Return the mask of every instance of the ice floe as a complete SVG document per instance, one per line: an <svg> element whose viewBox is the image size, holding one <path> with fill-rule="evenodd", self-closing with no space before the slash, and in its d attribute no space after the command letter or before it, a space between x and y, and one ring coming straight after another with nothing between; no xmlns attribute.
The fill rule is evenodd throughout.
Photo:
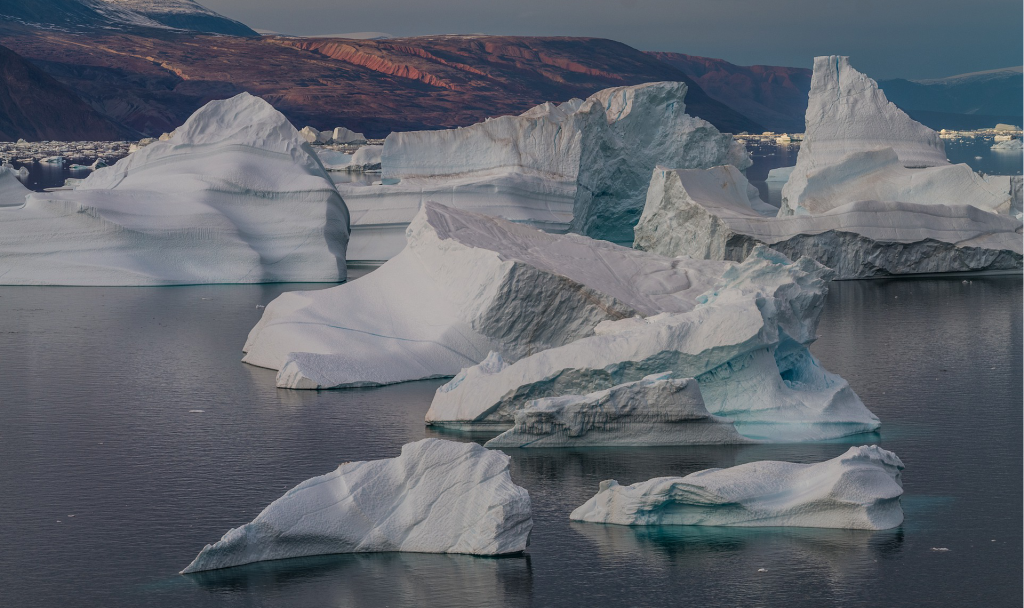
<svg viewBox="0 0 1024 608"><path fill-rule="evenodd" d="M776 461L759 461L724 469L709 469L681 477L661 477L623 487L614 480L601 482L598 493L569 515L573 521L639 526L661 525L736 526L752 527L775 526L880 530L898 527L905 519L899 499L903 492L901 479L902 461L893 453L874 446L853 447L839 457L818 464L799 464Z"/></svg>
<svg viewBox="0 0 1024 608"><path fill-rule="evenodd" d="M407 247L375 272L350 283L326 290L285 293L268 305L260 322L253 328L245 345L245 362L278 370L277 386L308 389L378 385L458 374L460 369L480 363L492 350L513 361L548 348L565 345L592 334L599 323L694 309L699 295L707 291L731 264L700 260L686 263L576 235L550 234L504 220L427 202L408 228Z"/></svg>
<svg viewBox="0 0 1024 608"><path fill-rule="evenodd" d="M404 247L404 230L425 201L496 216L555 233L570 230L595 237L625 243L631 242L631 230L642 210L650 171L659 163L679 167L708 167L729 162L743 168L751 164L743 146L705 121L685 114L686 85L675 81L606 89L585 100L575 99L559 105L544 103L518 116L500 116L468 127L449 130L393 133L385 140L381 158L382 182L374 186L338 185L353 214L353 237L349 260L387 260Z"/></svg>
<svg viewBox="0 0 1024 608"><path fill-rule="evenodd" d="M526 490L514 484L509 475L509 456L471 443L426 439L405 445L397 458L341 464L334 472L304 481L264 509L252 522L227 532L216 544L206 546L181 573L205 571L268 560L339 553L385 552L451 553L497 555L521 552L526 549L532 525L530 496Z"/></svg>
<svg viewBox="0 0 1024 608"><path fill-rule="evenodd" d="M698 305L689 311L604 323L590 336L525 357L509 365L495 365L492 360L465 370L437 391L426 417L427 424L458 429L507 429L515 425L517 412L537 399L586 394L641 380L648 375L670 372L677 378L696 378L708 412L728 419L745 438L768 441L801 441L826 439L876 430L880 424L843 379L824 370L809 351L832 272L808 258L793 263L783 255L761 246L754 249L744 263L727 268L715 286L697 299Z"/></svg>
<svg viewBox="0 0 1024 608"><path fill-rule="evenodd" d="M705 407L696 379L671 379L671 373L663 373L586 395L568 395L540 399L529 402L514 415L514 427L486 443L486 447L501 448L517 447L524 448L593 446L657 446L702 444L733 444L751 442L736 431L730 421L710 415Z"/></svg>
<svg viewBox="0 0 1024 608"><path fill-rule="evenodd" d="M726 166L703 170L656 170L653 175L644 214L635 230L637 248L667 256L688 256L692 258L743 261L757 244L765 244L795 259L805 255L835 270L839 279L910 274L990 270L1007 271L1022 268L1021 220L1013 216L986 212L972 205L940 205L921 202L886 202L853 196L841 198L854 201L810 215L766 217L756 211L747 196L747 180L735 167ZM963 183L980 192L1016 191L1005 198L1005 210L1020 214L1020 178L994 177L986 181L967 169ZM883 178L864 182L863 193L871 186L877 194L888 188L898 188L896 181ZM956 183L930 188L937 198L956 199ZM891 149L860 154L895 159ZM918 201L924 195L926 188L917 188Z"/></svg>
<svg viewBox="0 0 1024 608"><path fill-rule="evenodd" d="M297 281L338 281L346 278L345 250L348 238L348 210L320 161L283 115L259 98L244 93L228 100L210 102L198 111L166 141L155 141L112 166L98 170L71 190L30 194L20 205L0 207L0 284L147 285Z"/></svg>

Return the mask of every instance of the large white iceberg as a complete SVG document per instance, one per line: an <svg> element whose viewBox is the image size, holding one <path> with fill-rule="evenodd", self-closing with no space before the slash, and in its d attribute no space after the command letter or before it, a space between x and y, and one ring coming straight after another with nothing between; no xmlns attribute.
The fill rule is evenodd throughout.
<svg viewBox="0 0 1024 608"><path fill-rule="evenodd" d="M471 443L426 439L403 446L400 456L390 459L342 464L334 472L304 481L264 509L252 522L227 532L219 542L205 547L182 574L231 567L260 561L327 554L390 551L497 555L521 552L526 549L532 524L530 496L526 490L514 484L509 475L509 456Z"/></svg>
<svg viewBox="0 0 1024 608"><path fill-rule="evenodd" d="M807 256L835 270L840 280L892 275L965 271L1008 271L1022 268L1022 222L1014 217L986 212L970 205L945 205L860 199L811 215L766 217L755 210L748 193L749 182L735 167L726 166L703 170L654 170L643 216L635 229L635 247L661 255L736 261L743 261L757 244L764 244L794 259ZM879 191L892 186L894 182L883 180L873 182ZM890 150L863 153L865 156L893 156ZM978 182L986 183L968 170L969 175ZM935 196L947 196L941 190Z"/></svg>
<svg viewBox="0 0 1024 608"><path fill-rule="evenodd" d="M96 171L72 190L31 194L16 206L0 206L0 284L113 285L148 285L306 281L332 282L346 279L345 251L349 232L348 209L319 160L287 120L264 100L244 93L227 100L210 102L190 117L168 140L153 143L111 166Z"/></svg>
<svg viewBox="0 0 1024 608"><path fill-rule="evenodd" d="M696 297L708 290L731 264L712 261L682 262L575 235L554 235L492 217L427 202L408 228L407 249L374 272L351 283L326 290L285 293L268 305L260 322L253 328L245 345L247 363L278 370L277 386L292 388L327 388L376 385L452 375L485 359L491 350L513 360L591 335L598 323L668 312L684 312L696 306Z"/></svg>
<svg viewBox="0 0 1024 608"><path fill-rule="evenodd" d="M796 263L762 246L755 249L744 263L728 268L714 287L698 299L698 305L690 311L603 323L592 336L528 356L506 366L489 361L467 369L438 389L426 417L427 424L458 429L507 429L515 424L517 412L534 400L606 390L657 373L671 372L677 378L696 378L708 412L729 419L746 438L769 441L811 441L873 431L880 424L843 379L823 369L807 348L813 342L831 271L806 258Z"/></svg>
<svg viewBox="0 0 1024 608"><path fill-rule="evenodd" d="M899 499L902 494L901 470L905 467L896 455L876 446L853 447L839 457L818 464L798 464L776 461L759 461L724 469L709 469L681 477L662 477L624 487L613 480L601 482L598 493L570 514L570 519L577 521L638 526L662 525L729 526L759 527L778 526L880 530L898 527L905 519Z"/></svg>
<svg viewBox="0 0 1024 608"><path fill-rule="evenodd" d="M782 190L781 215L822 213L861 200L942 205L972 205L991 212L1008 213L1011 202L1008 180L989 182L979 177L965 164L951 165L946 157L943 143L938 133L915 121L888 100L875 81L852 68L847 57L824 56L815 58L807 109L805 134L794 169Z"/></svg>
<svg viewBox="0 0 1024 608"><path fill-rule="evenodd" d="M570 230L603 239L626 243L631 240L631 229L642 211L649 173L658 163L681 167L708 167L728 162L744 168L751 163L743 146L705 121L685 114L686 85L675 81L606 89L583 101L575 99L560 105L544 103L518 116L503 116L454 130L392 133L385 141L382 157L382 183L373 186L338 185L354 217L350 260L387 260L404 247L404 230L425 201L496 216L555 233Z"/></svg>
<svg viewBox="0 0 1024 608"><path fill-rule="evenodd" d="M670 373L663 373L586 395L569 395L539 399L531 402L515 413L513 428L487 442L485 447L500 448L516 447L525 448L595 446L662 446L700 444L734 444L751 442L739 434L730 421L710 415L705 407L696 379L673 379Z"/></svg>

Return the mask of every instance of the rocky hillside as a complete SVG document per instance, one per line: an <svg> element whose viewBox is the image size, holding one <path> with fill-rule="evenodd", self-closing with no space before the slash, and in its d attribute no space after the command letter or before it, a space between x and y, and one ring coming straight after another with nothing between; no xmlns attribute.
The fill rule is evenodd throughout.
<svg viewBox="0 0 1024 608"><path fill-rule="evenodd" d="M116 124L98 113L80 98L54 78L8 49L0 46L0 140L13 141L23 138L30 141L51 140L115 140L136 138L140 135L132 130Z"/></svg>
<svg viewBox="0 0 1024 608"><path fill-rule="evenodd" d="M344 126L372 137L383 137L393 130L445 128L468 125L492 116L521 112L541 102L582 98L604 88L655 81L686 81L691 85L686 110L729 132L762 130L762 125L709 96L693 79L657 58L620 43L602 39L465 36L438 36L381 40L319 39L264 36L259 38L216 36L152 30L146 33L113 31L83 33L48 30L0 21L0 44L7 44L76 92L102 113L145 134L156 135L176 127L204 103L245 90L269 100L299 127L308 124L321 129Z"/></svg>
<svg viewBox="0 0 1024 608"><path fill-rule="evenodd" d="M810 87L811 69L803 68L758 65L752 66L738 66L723 60L675 53L653 52L652 56L678 69L696 81L708 95L762 125L767 129L778 132L802 132L804 128L804 116L808 103L808 95Z"/></svg>

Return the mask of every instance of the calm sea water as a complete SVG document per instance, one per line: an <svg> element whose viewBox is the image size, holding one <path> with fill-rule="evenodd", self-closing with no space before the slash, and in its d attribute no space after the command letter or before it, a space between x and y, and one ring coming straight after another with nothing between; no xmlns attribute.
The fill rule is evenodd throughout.
<svg viewBox="0 0 1024 608"><path fill-rule="evenodd" d="M975 278L967 285L956 279L906 279L834 284L814 350L827 367L845 376L883 423L880 434L847 442L772 446L546 450L511 450L513 479L532 494L535 524L527 555L502 559L406 554L349 555L271 562L193 576L177 575L205 544L257 515L266 505L302 480L333 470L342 461L395 457L404 443L434 435L422 422L438 380L362 390L307 392L274 389L274 373L240 364L240 346L265 305L280 292L309 285L148 288L0 287L0 606L66 607L391 606L1020 606L1022 583L1022 282L1019 277ZM857 441L878 442L905 461L905 525L885 532L794 529L634 528L570 523L567 515L610 477L624 483L765 459L813 462L837 456Z"/></svg>

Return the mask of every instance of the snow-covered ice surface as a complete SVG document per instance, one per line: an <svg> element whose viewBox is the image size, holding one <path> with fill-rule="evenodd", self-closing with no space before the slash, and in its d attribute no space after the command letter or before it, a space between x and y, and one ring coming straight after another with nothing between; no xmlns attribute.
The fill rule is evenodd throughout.
<svg viewBox="0 0 1024 608"><path fill-rule="evenodd" d="M681 477L662 477L624 487L613 480L601 481L598 493L570 514L574 521L627 525L757 526L784 526L876 530L894 528L903 522L904 516L900 501L903 491L901 479L902 461L893 453L874 446L853 447L839 457L818 464L798 464L776 461L759 461L724 469L709 469Z"/></svg>
<svg viewBox="0 0 1024 608"><path fill-rule="evenodd" d="M72 190L30 194L19 206L0 206L0 283L50 285L150 285L300 281L331 282L345 280L349 217L346 206L316 155L281 113L259 98L244 93L227 100L211 102L196 112L169 140L153 143L108 168L97 170Z"/></svg>
<svg viewBox="0 0 1024 608"><path fill-rule="evenodd" d="M318 148L316 152L320 160L329 171L372 171L381 169L381 153L384 146L378 145L364 145L352 153L348 153L328 148Z"/></svg>
<svg viewBox="0 0 1024 608"><path fill-rule="evenodd" d="M367 187L338 185L353 214L353 239L348 255L351 260L388 260L404 247L404 229L426 200L499 217L555 233L569 230L608 240L629 243L632 226L642 211L649 173L658 163L681 167L708 167L729 162L744 168L751 163L743 146L705 121L685 114L685 83L665 82L603 90L585 101L576 99L560 104L544 103L518 116L500 116L468 127L449 130L392 133L385 141L382 157L382 184Z"/></svg>
<svg viewBox="0 0 1024 608"><path fill-rule="evenodd" d="M488 450L474 443L463 443L432 439L426 439L405 445L397 458L341 464L334 472L304 481L264 509L252 522L227 532L216 544L206 546L182 574L231 567L260 561L339 553L389 552L448 553L498 555L522 552L527 546L532 524L529 492L513 483L509 474L509 457L500 452Z"/></svg>
<svg viewBox="0 0 1024 608"><path fill-rule="evenodd" d="M714 287L698 298L698 306L688 311L604 323L596 328L595 335L528 356L507 366L490 360L467 369L438 389L426 417L427 424L458 429L508 429L515 423L517 412L536 399L586 394L641 380L647 375L671 372L677 378L696 378L708 413L730 419L743 437L767 441L805 441L826 439L876 430L880 424L843 379L824 370L809 351L832 272L808 258L793 262L761 245L741 264L729 267Z"/></svg>
<svg viewBox="0 0 1024 608"><path fill-rule="evenodd" d="M308 389L377 385L452 375L485 359L492 350L511 361L591 335L598 323L693 309L697 296L707 291L731 264L712 260L683 262L575 235L553 235L504 220L427 202L409 227L407 249L374 272L351 283L322 291L285 293L270 304L246 341L244 362L278 370L277 386Z"/></svg>
<svg viewBox="0 0 1024 608"><path fill-rule="evenodd" d="M1021 221L1014 217L986 212L969 205L939 205L916 202L888 202L852 197L853 202L815 214L767 217L755 211L747 193L749 183L735 167L726 166L703 170L654 170L645 211L636 228L634 247L662 255L737 261L743 261L757 244L765 244L795 259L805 255L837 271L837 278L848 279L895 275L965 271L1011 271L1022 267ZM1014 180L1019 193L1019 179L1003 177L993 179L992 188L1011 189ZM876 193L894 185L894 181L882 179L864 183L875 184ZM860 154L895 159L891 149ZM970 183L990 184L968 170ZM937 195L949 197L936 188Z"/></svg>
<svg viewBox="0 0 1024 608"><path fill-rule="evenodd" d="M534 400L515 413L514 427L486 443L486 447L499 448L519 447L524 448L596 446L648 446L726 444L746 443L750 441L740 435L729 421L710 415L705 407L695 379L673 379L671 373L663 373L586 395L568 395Z"/></svg>

